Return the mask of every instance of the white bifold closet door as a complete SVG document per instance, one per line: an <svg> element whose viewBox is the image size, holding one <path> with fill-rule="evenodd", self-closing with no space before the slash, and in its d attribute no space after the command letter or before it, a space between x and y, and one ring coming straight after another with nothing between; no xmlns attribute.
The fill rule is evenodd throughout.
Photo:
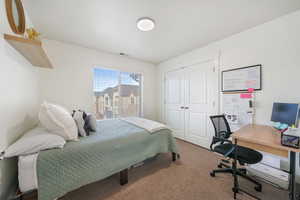
<svg viewBox="0 0 300 200"><path fill-rule="evenodd" d="M205 63L197 64L178 70L166 73L165 80L165 123L173 129L175 137L208 148L214 134L214 130L209 118L210 115L218 114L218 74L215 69L214 62L207 62Z"/></svg>

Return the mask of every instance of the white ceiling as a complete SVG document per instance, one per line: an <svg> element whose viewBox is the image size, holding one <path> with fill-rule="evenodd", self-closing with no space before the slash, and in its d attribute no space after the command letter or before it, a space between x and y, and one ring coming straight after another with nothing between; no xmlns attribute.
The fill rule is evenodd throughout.
<svg viewBox="0 0 300 200"><path fill-rule="evenodd" d="M83 46L113 53L123 52L134 58L154 63L158 63L165 60L193 49L242 31L296 10L300 8L300 0L105 0L25 0L23 3L35 27L47 38L73 43ZM153 18L156 22L156 26L154 30L149 32L141 32L136 27L136 20L145 16Z"/></svg>

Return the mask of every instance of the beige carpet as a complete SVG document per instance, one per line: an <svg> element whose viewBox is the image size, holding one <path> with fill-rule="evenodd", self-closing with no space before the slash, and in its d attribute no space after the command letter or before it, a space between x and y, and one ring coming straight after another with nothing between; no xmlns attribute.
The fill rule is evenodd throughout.
<svg viewBox="0 0 300 200"><path fill-rule="evenodd" d="M209 175L209 171L217 166L218 155L196 146L182 141L178 141L181 154L181 160L174 163L171 162L171 154L160 155L151 161L140 167L129 170L129 183L124 186L119 186L119 176L115 175L102 181L83 187L65 196L62 200L228 200L233 199L232 187L233 185L233 180L231 175L221 174L212 179ZM288 192L279 190L267 184L263 184L263 192L259 194L254 189L252 184L240 178L240 183L241 187L265 200L288 200ZM238 199L245 200L251 200L252 198L244 194L238 196Z"/></svg>

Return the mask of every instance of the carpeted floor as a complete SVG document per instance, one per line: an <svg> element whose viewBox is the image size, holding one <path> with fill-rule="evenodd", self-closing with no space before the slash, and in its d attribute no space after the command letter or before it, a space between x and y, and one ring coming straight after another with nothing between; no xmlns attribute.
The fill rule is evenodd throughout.
<svg viewBox="0 0 300 200"><path fill-rule="evenodd" d="M102 181L83 187L65 196L60 200L229 200L233 199L233 195L232 191L233 181L232 176L223 174L218 175L214 178L209 176L209 171L216 167L218 158L217 155L199 147L182 141L177 141L180 147L181 159L172 164L171 159L171 154L160 155L140 167L129 170L129 183L124 186L119 186L119 176L115 175ZM256 193L252 184L240 178L240 183L241 187L265 200L288 200L288 193L277 189L267 184L263 184L263 193ZM251 200L252 198L244 194L240 194L237 199L244 200Z"/></svg>

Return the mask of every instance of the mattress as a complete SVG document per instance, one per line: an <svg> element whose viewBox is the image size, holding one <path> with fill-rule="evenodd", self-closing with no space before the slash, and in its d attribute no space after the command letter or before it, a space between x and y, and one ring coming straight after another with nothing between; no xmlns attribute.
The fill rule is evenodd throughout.
<svg viewBox="0 0 300 200"><path fill-rule="evenodd" d="M32 154L34 155L21 156L19 157L18 164L18 173L19 187L21 192L26 192L37 189L38 187L37 170L36 170L38 154Z"/></svg>

